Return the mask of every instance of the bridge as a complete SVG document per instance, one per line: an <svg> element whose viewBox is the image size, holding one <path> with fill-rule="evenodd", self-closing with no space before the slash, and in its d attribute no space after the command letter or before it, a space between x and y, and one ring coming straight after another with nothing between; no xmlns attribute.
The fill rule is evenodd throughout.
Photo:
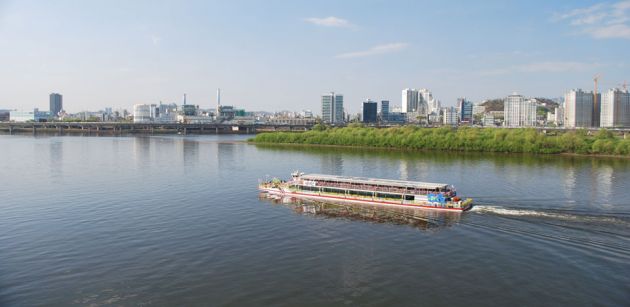
<svg viewBox="0 0 630 307"><path fill-rule="evenodd" d="M0 122L0 131L11 133L18 132L31 132L35 134L38 132L54 132L58 133L73 132L103 134L120 134L131 133L146 134L161 133L188 134L253 134L261 132L280 131L306 131L311 129L312 125L262 124L240 123L205 123L201 124L185 123L154 123L110 122Z"/></svg>

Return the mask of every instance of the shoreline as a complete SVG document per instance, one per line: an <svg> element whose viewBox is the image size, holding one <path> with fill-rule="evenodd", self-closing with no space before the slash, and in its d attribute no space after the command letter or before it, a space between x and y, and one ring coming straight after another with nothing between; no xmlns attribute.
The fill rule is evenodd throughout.
<svg viewBox="0 0 630 307"><path fill-rule="evenodd" d="M450 153L487 153L505 155L516 155L547 156L564 156L604 158L613 158L630 159L630 156L618 155L596 154L562 153L539 153L517 152L493 151L482 151L460 150L450 150L428 149L419 149L403 147L383 147L363 145L341 145L319 144L289 143L259 142L248 140L235 142L242 142L254 145L284 146L299 147L333 148L356 149L381 150L389 151L393 150L401 152L424 152L437 153L441 152Z"/></svg>
<svg viewBox="0 0 630 307"><path fill-rule="evenodd" d="M400 149L422 151L428 150L444 152L487 152L521 154L564 155L602 156L613 157L630 157L630 140L626 138L626 134L621 134L601 128L596 134L581 130L550 134L530 128L512 129L489 128L485 129L477 129L465 127L456 129L445 127L426 129L415 127L398 127L378 129L370 127L344 127L340 128L321 126L316 129L300 134L296 134L280 132L258 134L247 141L260 144L290 144L371 148Z"/></svg>

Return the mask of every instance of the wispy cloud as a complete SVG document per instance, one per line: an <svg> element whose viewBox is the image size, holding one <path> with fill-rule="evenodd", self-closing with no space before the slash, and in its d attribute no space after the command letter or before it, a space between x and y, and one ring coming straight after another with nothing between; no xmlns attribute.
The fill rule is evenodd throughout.
<svg viewBox="0 0 630 307"><path fill-rule="evenodd" d="M515 67L517 71L524 72L546 72L553 73L558 72L581 71L591 69L602 65L595 63L590 63L567 61L549 61L547 62L536 62L518 66Z"/></svg>
<svg viewBox="0 0 630 307"><path fill-rule="evenodd" d="M535 62L524 64L501 68L497 68L488 70L480 71L478 75L485 76L493 76L517 73L557 73L577 71L585 71L602 66L600 63L593 63L569 61L546 61L544 62Z"/></svg>
<svg viewBox="0 0 630 307"><path fill-rule="evenodd" d="M400 51L406 48L409 44L400 42L398 43L393 43L374 46L366 50L344 53L336 55L335 58L354 58L371 56L389 53L396 52Z"/></svg>
<svg viewBox="0 0 630 307"><path fill-rule="evenodd" d="M570 25L578 28L580 33L586 34L597 39L609 39L613 38L630 39L630 0L627 0L614 3L600 3L589 7L574 9L568 12L555 14L551 19L557 21L568 22Z"/></svg>
<svg viewBox="0 0 630 307"><path fill-rule="evenodd" d="M156 35L151 35L150 37L151 41L155 46L159 45L162 40L162 38L160 36Z"/></svg>
<svg viewBox="0 0 630 307"><path fill-rule="evenodd" d="M304 20L309 23L320 26L329 27L354 27L356 26L348 21L348 20L332 16L328 16L330 17L320 18L313 17L309 18L305 18Z"/></svg>
<svg viewBox="0 0 630 307"><path fill-rule="evenodd" d="M596 27L584 30L584 31L592 36L592 37L600 39L613 38L623 38L630 39L630 26L626 24L614 24L600 27Z"/></svg>

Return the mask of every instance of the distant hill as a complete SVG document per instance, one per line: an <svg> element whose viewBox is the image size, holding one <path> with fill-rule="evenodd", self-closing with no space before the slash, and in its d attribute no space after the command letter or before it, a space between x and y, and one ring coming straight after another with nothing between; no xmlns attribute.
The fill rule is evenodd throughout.
<svg viewBox="0 0 630 307"><path fill-rule="evenodd" d="M503 99L491 99L482 103L481 105L485 107L485 112L494 111L503 111L504 109L504 103Z"/></svg>

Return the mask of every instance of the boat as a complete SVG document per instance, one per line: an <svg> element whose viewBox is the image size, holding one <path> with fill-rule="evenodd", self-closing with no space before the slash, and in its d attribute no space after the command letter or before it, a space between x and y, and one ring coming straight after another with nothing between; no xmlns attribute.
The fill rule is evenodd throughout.
<svg viewBox="0 0 630 307"><path fill-rule="evenodd" d="M448 184L398 180L316 174L306 174L296 171L291 174L291 179L286 181L275 178L259 182L259 188L261 192L273 195L284 196L328 202L345 202L363 204L421 208L438 210L462 212L471 209L473 200L469 198L465 200L457 196L455 188Z"/></svg>

